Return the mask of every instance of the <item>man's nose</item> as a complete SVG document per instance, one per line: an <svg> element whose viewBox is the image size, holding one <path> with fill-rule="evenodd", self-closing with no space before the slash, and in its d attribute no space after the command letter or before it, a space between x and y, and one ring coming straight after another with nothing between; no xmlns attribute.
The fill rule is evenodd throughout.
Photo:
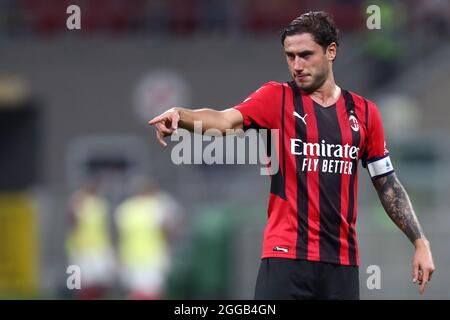
<svg viewBox="0 0 450 320"><path fill-rule="evenodd" d="M297 71L302 71L304 66L303 67L303 62L301 58L297 56L296 56L294 60L294 70Z"/></svg>

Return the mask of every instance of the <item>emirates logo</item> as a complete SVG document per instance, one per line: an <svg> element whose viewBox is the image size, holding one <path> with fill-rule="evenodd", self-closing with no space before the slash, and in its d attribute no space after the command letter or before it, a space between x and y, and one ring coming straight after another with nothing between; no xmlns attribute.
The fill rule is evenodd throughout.
<svg viewBox="0 0 450 320"><path fill-rule="evenodd" d="M350 126L352 130L356 132L359 131L359 124L355 116L351 115L349 118Z"/></svg>

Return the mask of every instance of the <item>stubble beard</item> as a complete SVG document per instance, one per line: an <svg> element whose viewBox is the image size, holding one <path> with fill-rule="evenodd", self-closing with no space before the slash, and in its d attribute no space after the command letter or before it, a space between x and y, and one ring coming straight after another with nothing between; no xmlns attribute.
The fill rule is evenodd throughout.
<svg viewBox="0 0 450 320"><path fill-rule="evenodd" d="M295 81L298 87L302 90L309 94L312 93L318 89L324 84L327 79L329 71L326 67L317 72L315 75L312 75L312 83L307 85L308 84L300 84L296 81Z"/></svg>

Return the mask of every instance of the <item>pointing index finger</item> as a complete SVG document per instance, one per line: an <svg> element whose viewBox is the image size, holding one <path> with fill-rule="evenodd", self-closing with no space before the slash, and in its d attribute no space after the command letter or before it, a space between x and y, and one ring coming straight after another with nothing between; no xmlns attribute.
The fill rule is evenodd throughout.
<svg viewBox="0 0 450 320"><path fill-rule="evenodd" d="M160 116L156 116L156 117L149 121L147 122L151 125L153 125L161 121L162 121L162 117Z"/></svg>

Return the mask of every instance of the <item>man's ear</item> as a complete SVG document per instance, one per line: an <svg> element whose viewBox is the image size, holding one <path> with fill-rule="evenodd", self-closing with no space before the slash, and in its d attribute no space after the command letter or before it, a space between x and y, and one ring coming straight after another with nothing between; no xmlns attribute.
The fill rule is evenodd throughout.
<svg viewBox="0 0 450 320"><path fill-rule="evenodd" d="M327 48L326 52L327 56L327 59L330 61L334 61L336 57L337 51L337 46L335 42L332 42Z"/></svg>

